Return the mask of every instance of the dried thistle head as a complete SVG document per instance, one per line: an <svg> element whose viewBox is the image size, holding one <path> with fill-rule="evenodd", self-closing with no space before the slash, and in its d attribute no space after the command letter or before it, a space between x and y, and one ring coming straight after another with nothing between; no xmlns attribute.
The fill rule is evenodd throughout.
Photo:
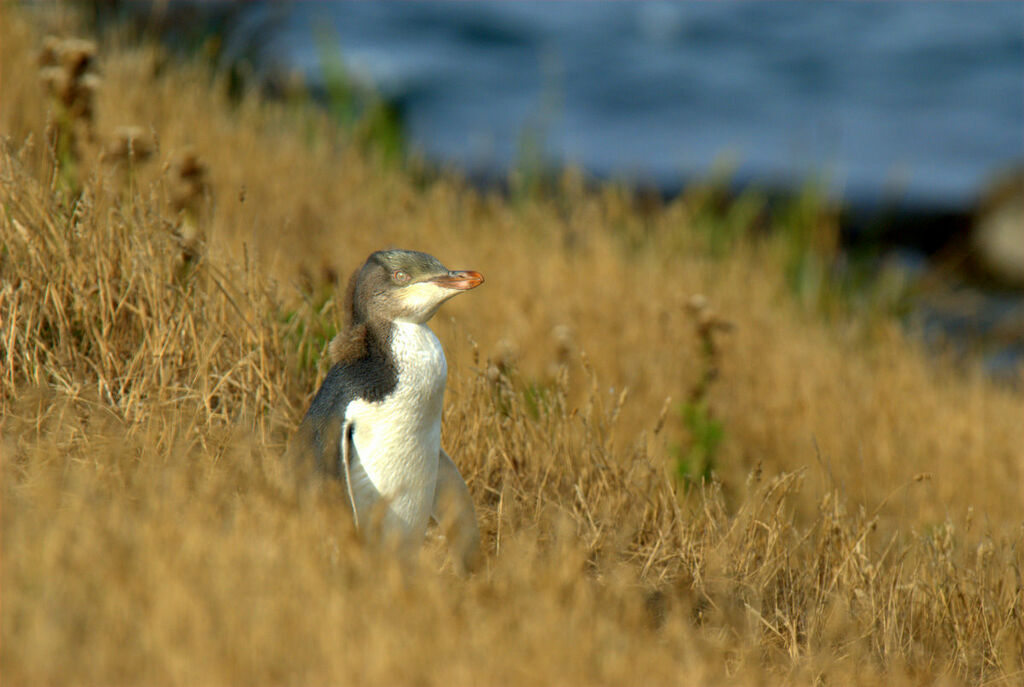
<svg viewBox="0 0 1024 687"><path fill-rule="evenodd" d="M560 324L553 328L552 335L556 348L556 357L559 364L567 364L575 345L572 329L568 325Z"/></svg>
<svg viewBox="0 0 1024 687"><path fill-rule="evenodd" d="M93 67L97 49L96 43L92 40L69 38L62 41L60 52L62 64L69 74L77 78L84 76Z"/></svg>
<svg viewBox="0 0 1024 687"><path fill-rule="evenodd" d="M60 45L63 40L56 36L49 35L45 37L37 59L38 63L41 68L54 67L60 63Z"/></svg>
<svg viewBox="0 0 1024 687"><path fill-rule="evenodd" d="M155 145L151 136L142 127L132 126L125 126L116 128L113 138L102 155L103 160L111 163L132 166L142 163L150 159L155 151Z"/></svg>
<svg viewBox="0 0 1024 687"><path fill-rule="evenodd" d="M718 347L715 337L716 333L729 331L734 328L733 323L717 315L704 296L700 294L695 294L687 301L686 308L689 314L695 323L696 334L701 343L702 365L703 369L699 378L691 390L689 396L691 400L695 402L705 398L711 383L718 377L719 371Z"/></svg>
<svg viewBox="0 0 1024 687"><path fill-rule="evenodd" d="M701 339L709 353L713 355L717 352L714 337L715 333L731 331L735 327L734 323L719 316L707 301L706 297L701 294L695 294L687 301L686 308L695 323L698 335Z"/></svg>
<svg viewBox="0 0 1024 687"><path fill-rule="evenodd" d="M516 343L508 338L503 338L497 344L497 350L494 360L495 364L501 372L506 372L515 367L519 357L519 349Z"/></svg>
<svg viewBox="0 0 1024 687"><path fill-rule="evenodd" d="M572 354L576 347L575 340L572 329L568 325L560 324L554 327L551 331L551 336L555 345L555 358L548 366L547 373L552 377L557 377L561 372L567 368L570 362Z"/></svg>
<svg viewBox="0 0 1024 687"><path fill-rule="evenodd" d="M175 230L181 250L181 263L187 266L194 264L200 256L201 252L201 247L205 237L197 223L185 215L177 226Z"/></svg>
<svg viewBox="0 0 1024 687"><path fill-rule="evenodd" d="M95 70L96 45L94 41L73 38L63 39L48 35L39 54L40 77L53 99L61 105L71 122L81 121L91 126L94 116L93 103L95 94L100 84L100 79Z"/></svg>
<svg viewBox="0 0 1024 687"><path fill-rule="evenodd" d="M191 214L197 218L209 190L208 177L208 168L201 160L196 152L190 149L186 149L172 161L170 166L171 202L172 210L177 213Z"/></svg>
<svg viewBox="0 0 1024 687"><path fill-rule="evenodd" d="M176 230L182 249L182 258L185 264L192 264L199 256L200 248L205 239L205 234L202 224L202 214L209 192L208 169L194 150L186 149L169 165L169 174L171 190L171 209L180 217Z"/></svg>

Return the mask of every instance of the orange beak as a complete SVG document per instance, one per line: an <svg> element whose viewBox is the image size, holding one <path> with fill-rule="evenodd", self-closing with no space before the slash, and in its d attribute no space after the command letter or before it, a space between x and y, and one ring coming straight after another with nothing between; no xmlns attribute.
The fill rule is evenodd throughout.
<svg viewBox="0 0 1024 687"><path fill-rule="evenodd" d="M483 283L484 279L483 275L475 271L468 270L466 271L452 271L445 275L439 276L432 279L430 281L444 287L459 290L468 290L476 287Z"/></svg>

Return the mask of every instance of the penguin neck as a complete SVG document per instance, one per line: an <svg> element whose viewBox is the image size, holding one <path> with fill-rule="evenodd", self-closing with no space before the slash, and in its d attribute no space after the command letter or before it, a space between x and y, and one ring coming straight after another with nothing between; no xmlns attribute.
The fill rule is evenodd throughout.
<svg viewBox="0 0 1024 687"><path fill-rule="evenodd" d="M398 376L412 376L406 381L416 384L418 379L433 385L440 381L442 386L447 373L447 365L441 344L426 322L415 322L400 320L371 320L362 323L366 328L367 353L370 358L382 361L385 365L395 370Z"/></svg>
<svg viewBox="0 0 1024 687"><path fill-rule="evenodd" d="M408 363L411 356L419 360L425 359L431 360L436 364L444 365L444 358L440 343L436 336L426 323L422 323L402 321L395 321L390 323L387 341L390 354L400 369L404 367L403 363ZM439 355L441 360L436 360Z"/></svg>
<svg viewBox="0 0 1024 687"><path fill-rule="evenodd" d="M383 320L367 319L356 324L365 328L366 332L367 349L371 356L376 357L388 358L392 339L394 332L394 323L389 320Z"/></svg>
<svg viewBox="0 0 1024 687"><path fill-rule="evenodd" d="M443 394L447 375L447 365L442 346L434 333L425 323L393 322L391 330L389 353L396 366L398 377L398 389L412 389L416 404L422 404L427 415L436 414L439 418L441 398Z"/></svg>

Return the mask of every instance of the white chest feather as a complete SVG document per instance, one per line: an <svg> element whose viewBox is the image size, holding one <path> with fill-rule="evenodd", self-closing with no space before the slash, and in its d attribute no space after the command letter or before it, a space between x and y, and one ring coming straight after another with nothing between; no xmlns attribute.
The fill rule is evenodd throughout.
<svg viewBox="0 0 1024 687"><path fill-rule="evenodd" d="M373 517L374 505L383 497L387 504L386 519L392 527L397 526L407 537L419 539L424 535L433 504L439 460L442 404L447 372L447 367L441 343L425 324L395 323L392 334L392 349L397 371L397 385L393 392L380 402L353 401L348 408L345 420L354 423L354 452L351 471L353 491L360 523L367 522Z"/></svg>

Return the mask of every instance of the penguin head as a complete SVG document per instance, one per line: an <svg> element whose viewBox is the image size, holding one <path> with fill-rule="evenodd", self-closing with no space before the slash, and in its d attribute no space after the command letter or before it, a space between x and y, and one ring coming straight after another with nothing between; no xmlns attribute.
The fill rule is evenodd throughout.
<svg viewBox="0 0 1024 687"><path fill-rule="evenodd" d="M404 250L386 250L373 253L353 276L349 286L352 319L354 323L369 321L382 321L424 323L432 317L443 302L460 293L480 285L484 280L480 273L473 271L450 271L437 259L426 253Z"/></svg>

